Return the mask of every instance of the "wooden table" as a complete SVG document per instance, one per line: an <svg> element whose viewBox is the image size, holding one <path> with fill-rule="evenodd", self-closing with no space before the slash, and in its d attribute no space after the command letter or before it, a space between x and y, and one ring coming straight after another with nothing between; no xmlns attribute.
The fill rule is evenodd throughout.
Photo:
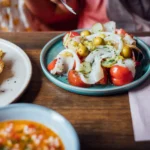
<svg viewBox="0 0 150 150"><path fill-rule="evenodd" d="M112 150L148 150L150 147L150 142L142 142L138 143L134 141L131 117L129 105L129 99L127 93L119 95L113 96L98 97L88 96L83 96L68 92L58 87L52 83L46 78L42 72L40 65L39 59L41 50L46 43L55 36L61 32L53 32L49 33L0 33L0 37L8 40L14 43L23 48L31 60L33 68L33 74L31 82L27 89L18 102L33 103L45 106L53 109L57 111L64 116L72 123L76 130L79 136L81 144L81 150L101 150L105 149ZM140 33L136 35L145 35L150 36L150 33Z"/></svg>

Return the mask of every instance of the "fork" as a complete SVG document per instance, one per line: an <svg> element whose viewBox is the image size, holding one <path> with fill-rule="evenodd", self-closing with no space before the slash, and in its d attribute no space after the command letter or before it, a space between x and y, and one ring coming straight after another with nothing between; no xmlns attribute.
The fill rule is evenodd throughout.
<svg viewBox="0 0 150 150"><path fill-rule="evenodd" d="M76 12L69 6L68 6L64 0L60 0L65 7L72 13L76 15Z"/></svg>

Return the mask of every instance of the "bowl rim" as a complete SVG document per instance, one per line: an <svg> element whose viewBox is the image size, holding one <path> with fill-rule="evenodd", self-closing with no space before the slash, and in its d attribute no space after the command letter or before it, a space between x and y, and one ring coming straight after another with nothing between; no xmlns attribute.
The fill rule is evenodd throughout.
<svg viewBox="0 0 150 150"><path fill-rule="evenodd" d="M93 88L94 89L89 88L85 88L73 86L69 84L63 83L65 82L60 81L54 77L54 76L50 74L45 66L45 56L47 52L51 46L62 38L66 33L66 32L55 37L49 41L47 43L43 48L40 54L40 61L41 67L46 77L52 82L58 86L66 90L77 93L76 91L80 91L79 93L82 93L84 95L95 95L95 93L99 94L99 95L103 94L101 93L109 95L111 94L117 91L117 92L128 91L140 84L144 82L143 81L147 79L150 74L150 63L147 70L144 75L137 80L135 80L132 82L128 84L124 85L120 87L121 86L116 86L112 88L107 87L107 89L103 89ZM138 42L140 46L144 48L148 54L148 57L150 61L150 48L145 42L141 40L137 37L134 37ZM84 29L79 29L77 30L73 30L79 32L83 30ZM110 94L109 93L110 91Z"/></svg>
<svg viewBox="0 0 150 150"><path fill-rule="evenodd" d="M78 135L72 124L62 115L56 111L52 109L39 105L35 104L19 103L15 104L11 104L4 107L0 107L0 112L4 110L8 110L7 111L10 109L15 109L19 107L22 109L23 108L33 108L43 111L50 113L52 113L60 117L63 121L64 122L68 125L66 126L69 126L70 131L71 129L73 139L74 139L77 150L80 150L80 144ZM7 121L7 118L6 119ZM59 137L59 134L58 135Z"/></svg>

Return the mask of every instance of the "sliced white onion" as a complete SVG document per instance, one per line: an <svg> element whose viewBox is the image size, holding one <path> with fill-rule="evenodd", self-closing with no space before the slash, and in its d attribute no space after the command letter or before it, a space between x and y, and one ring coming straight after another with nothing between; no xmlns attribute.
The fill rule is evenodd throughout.
<svg viewBox="0 0 150 150"><path fill-rule="evenodd" d="M103 39L106 41L111 41L112 43L116 43L117 45L117 49L116 47L117 51L116 51L118 55L121 53L123 47L123 43L120 37L115 35L110 35L112 36L107 36L107 37Z"/></svg>
<svg viewBox="0 0 150 150"><path fill-rule="evenodd" d="M124 64L122 59L119 59L115 65L120 65L118 66L126 67L126 65Z"/></svg>
<svg viewBox="0 0 150 150"><path fill-rule="evenodd" d="M68 73L72 68L73 70L74 65L74 61L76 63L76 67L75 70L78 71L79 71L80 67L80 60L75 52L69 49L66 49L62 51L57 55L56 60L57 58L57 60L54 68L50 71L52 75L53 74L64 74ZM61 54L66 54L64 53L68 52L72 54L72 56L64 56Z"/></svg>
<svg viewBox="0 0 150 150"><path fill-rule="evenodd" d="M80 43L82 39L82 36L76 36L72 38L72 40L77 42Z"/></svg>
<svg viewBox="0 0 150 150"><path fill-rule="evenodd" d="M66 34L63 38L63 44L66 49L67 47L67 46L70 41L70 32Z"/></svg>
<svg viewBox="0 0 150 150"><path fill-rule="evenodd" d="M118 44L118 46L117 51L116 51L118 55L121 53L123 46L123 42L120 36L116 34L110 33L106 33L106 37L103 39L106 41L112 41L112 43L114 43ZM103 33L104 35L104 32Z"/></svg>
<svg viewBox="0 0 150 150"><path fill-rule="evenodd" d="M76 49L76 48L72 43L73 41L77 41L75 42L80 43L81 42L83 37L81 36L76 36L72 38L70 38L70 33L69 33L65 35L63 40L63 44L65 48L68 48L75 51Z"/></svg>
<svg viewBox="0 0 150 150"><path fill-rule="evenodd" d="M136 43L136 42L129 34L125 34L124 38L123 39L124 43L127 44L132 45Z"/></svg>
<svg viewBox="0 0 150 150"><path fill-rule="evenodd" d="M89 77L85 77L82 73L79 73L79 75L82 81L87 84L94 84L101 80L103 77L104 79L104 74L103 70L101 66L101 60L103 60L99 58L101 57L96 56L94 60L94 63L92 64L92 68L91 72L87 75Z"/></svg>
<svg viewBox="0 0 150 150"><path fill-rule="evenodd" d="M114 21L110 21L106 23L105 24L97 23L92 26L91 31L93 33L97 33L103 31L109 32L113 32L114 34L116 27L116 23Z"/></svg>
<svg viewBox="0 0 150 150"><path fill-rule="evenodd" d="M136 70L135 69L135 62L131 59L125 59L124 62L127 68L132 72L132 76L135 77Z"/></svg>
<svg viewBox="0 0 150 150"><path fill-rule="evenodd" d="M85 61L92 63L94 60L96 56L100 57L100 59L109 58L115 57L116 54L115 53L116 50L111 46L100 46L98 47L97 48L97 49L90 53L85 59Z"/></svg>
<svg viewBox="0 0 150 150"><path fill-rule="evenodd" d="M97 37L101 35L101 32L97 32L99 33L92 34L88 36L84 37L89 41L91 41L96 37Z"/></svg>
<svg viewBox="0 0 150 150"><path fill-rule="evenodd" d="M108 22L104 24L103 25L105 31L108 32L113 32L114 33L116 29L116 23L113 21L109 21L111 22Z"/></svg>
<svg viewBox="0 0 150 150"><path fill-rule="evenodd" d="M76 63L76 67L75 70L78 71L79 71L80 67L80 63L81 65L80 60L77 54L75 53L77 52L75 52L70 49L64 49L64 50L60 52L57 56L58 57L62 54L66 52L68 52L72 54L73 56L72 60L73 58Z"/></svg>
<svg viewBox="0 0 150 150"><path fill-rule="evenodd" d="M73 70L74 64L74 59L70 56L66 57L59 55L59 57L57 57L57 60L54 68L50 71L52 75L53 74L64 74L62 75L68 74L68 73L72 68Z"/></svg>
<svg viewBox="0 0 150 150"><path fill-rule="evenodd" d="M72 51L76 52L77 48L77 46L74 46L72 41L70 41L69 43L68 41L67 48L72 50Z"/></svg>
<svg viewBox="0 0 150 150"><path fill-rule="evenodd" d="M64 61L63 57L61 57L57 59L55 66L50 72L52 72L50 73L55 75L56 74L62 74L64 70L64 64L63 66L64 62Z"/></svg>
<svg viewBox="0 0 150 150"><path fill-rule="evenodd" d="M123 46L123 42L121 36L113 33L111 32L98 32L98 33L87 36L86 37L87 40L91 41L96 37L100 36L102 34L106 36L104 39L106 41L112 41L113 43L117 43L118 45L117 51L116 51L118 55L121 53Z"/></svg>
<svg viewBox="0 0 150 150"><path fill-rule="evenodd" d="M93 25L91 29L92 34L93 33L96 33L104 30L103 27L104 26L100 23L97 23Z"/></svg>

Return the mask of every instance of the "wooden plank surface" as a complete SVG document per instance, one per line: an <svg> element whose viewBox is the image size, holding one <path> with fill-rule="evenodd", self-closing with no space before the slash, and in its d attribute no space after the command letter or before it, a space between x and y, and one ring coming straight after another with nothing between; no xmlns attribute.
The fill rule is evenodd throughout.
<svg viewBox="0 0 150 150"><path fill-rule="evenodd" d="M134 141L131 117L129 105L128 93L114 96L92 97L94 96L83 96L68 92L58 87L49 81L43 74L40 65L39 58L41 50L46 43L51 39L62 32L52 32L50 33L0 33L0 37L8 40L15 43L23 49L27 54L31 60L33 69L33 73L31 82L25 92L17 102L33 103L48 107L53 109L57 111L64 116L72 123L76 130L79 136L81 144L81 150L136 150L148 150L150 147L150 142L142 142L138 143ZM150 33L140 33L136 35L146 36L150 36Z"/></svg>

